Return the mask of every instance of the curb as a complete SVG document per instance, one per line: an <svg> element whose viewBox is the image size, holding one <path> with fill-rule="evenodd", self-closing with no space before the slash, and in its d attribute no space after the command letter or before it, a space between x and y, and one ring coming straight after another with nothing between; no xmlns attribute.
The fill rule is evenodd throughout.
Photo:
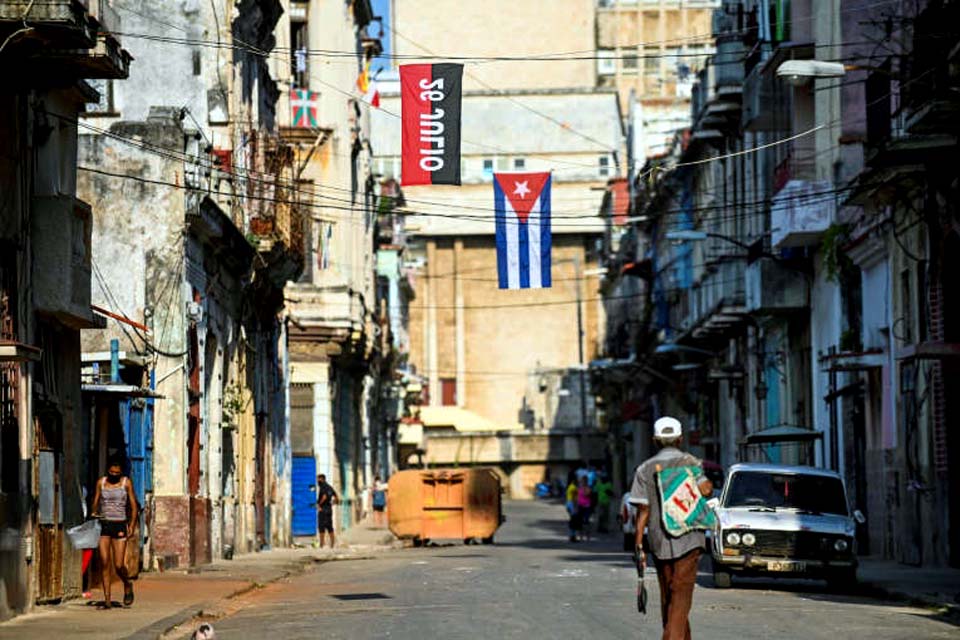
<svg viewBox="0 0 960 640"><path fill-rule="evenodd" d="M887 586L883 583L861 579L859 585L862 590L887 599L934 611L947 620L955 624L960 624L960 605L955 604L935 597L912 593Z"/></svg>
<svg viewBox="0 0 960 640"><path fill-rule="evenodd" d="M128 636L123 640L171 640L186 637L195 627L204 622L214 622L229 616L237 611L236 601L251 593L284 579L300 576L313 567L329 562L373 559L377 553L393 550L394 546L372 545L355 546L356 553L340 553L326 557L310 554L290 563L275 576L262 582L252 580L246 585L227 595L208 603L188 607Z"/></svg>
<svg viewBox="0 0 960 640"><path fill-rule="evenodd" d="M124 637L124 640L153 640L179 637L188 633L188 629L179 629L195 621L199 622L217 618L211 617L211 613L224 608L232 601L260 588L286 578L297 576L303 573L314 564L314 559L309 556L287 564L279 569L279 573L271 578L261 582L252 579L247 584L220 598L211 602L189 606L176 613L159 620Z"/></svg>

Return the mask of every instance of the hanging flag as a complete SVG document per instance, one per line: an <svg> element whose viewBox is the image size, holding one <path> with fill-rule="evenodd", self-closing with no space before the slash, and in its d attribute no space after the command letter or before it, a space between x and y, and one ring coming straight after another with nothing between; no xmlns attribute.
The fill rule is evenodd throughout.
<svg viewBox="0 0 960 640"><path fill-rule="evenodd" d="M551 199L551 174L547 172L534 173L494 173L494 186L497 260L499 289L546 288L551 287L551 230L550 221Z"/></svg>
<svg viewBox="0 0 960 640"><path fill-rule="evenodd" d="M380 107L380 95L377 80L370 80L368 89L363 100L373 107L378 108Z"/></svg>
<svg viewBox="0 0 960 640"><path fill-rule="evenodd" d="M357 87L362 94L366 94L369 90L370 78L370 62L368 59L364 64L361 72L357 79L356 84Z"/></svg>
<svg viewBox="0 0 960 640"><path fill-rule="evenodd" d="M402 128L402 152L401 179L402 185L437 184L450 184L457 185L461 184L460 167L461 92L463 65L443 63L437 64L400 65Z"/></svg>
<svg viewBox="0 0 960 640"><path fill-rule="evenodd" d="M319 92L299 89L292 89L290 97L293 125L295 127L318 127L317 115Z"/></svg>

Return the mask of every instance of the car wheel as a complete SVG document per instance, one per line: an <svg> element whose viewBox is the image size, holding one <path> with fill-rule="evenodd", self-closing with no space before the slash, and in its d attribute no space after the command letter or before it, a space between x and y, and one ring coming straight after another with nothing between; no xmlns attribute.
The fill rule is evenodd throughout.
<svg viewBox="0 0 960 640"><path fill-rule="evenodd" d="M633 552L635 549L635 534L625 533L623 535L623 550L626 552Z"/></svg>
<svg viewBox="0 0 960 640"><path fill-rule="evenodd" d="M721 589L731 588L732 584L732 577L730 572L714 561L713 564L713 578L715 587Z"/></svg>
<svg viewBox="0 0 960 640"><path fill-rule="evenodd" d="M424 543L423 539L419 537L414 537L412 543L413 541L413 546L416 548L422 547Z"/></svg>
<svg viewBox="0 0 960 640"><path fill-rule="evenodd" d="M482 538L481 542L485 545L491 545L494 543L494 539L493 535L488 537Z"/></svg>

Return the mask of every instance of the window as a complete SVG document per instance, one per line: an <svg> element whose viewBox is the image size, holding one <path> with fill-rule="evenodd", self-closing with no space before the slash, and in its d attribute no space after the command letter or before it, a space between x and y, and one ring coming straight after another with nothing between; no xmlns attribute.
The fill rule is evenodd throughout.
<svg viewBox="0 0 960 640"><path fill-rule="evenodd" d="M482 161L483 170L482 172L484 180L492 180L494 167L494 162L492 158L487 158Z"/></svg>
<svg viewBox="0 0 960 640"><path fill-rule="evenodd" d="M87 81L98 93L100 97L100 101L96 103L87 103L85 107L85 115L112 115L115 113L113 99L113 81L109 79L87 79Z"/></svg>
<svg viewBox="0 0 960 640"><path fill-rule="evenodd" d="M457 406L456 383L456 378L440 378L441 392L441 402L442 406Z"/></svg>
<svg viewBox="0 0 960 640"><path fill-rule="evenodd" d="M599 157L599 164L598 166L599 170L598 174L602 177L610 175L610 160L609 156L604 155Z"/></svg>
<svg viewBox="0 0 960 640"><path fill-rule="evenodd" d="M307 88L309 85L307 26L306 21L291 21L291 49L292 53L291 62L291 80L294 87L301 88Z"/></svg>
<svg viewBox="0 0 960 640"><path fill-rule="evenodd" d="M597 51L597 73L600 75L614 75L616 72L616 62L614 58L614 51L607 49L602 49Z"/></svg>
<svg viewBox="0 0 960 640"><path fill-rule="evenodd" d="M624 54L622 63L625 73L636 73L638 68L638 57L636 53L628 53Z"/></svg>
<svg viewBox="0 0 960 640"><path fill-rule="evenodd" d="M647 75L659 75L660 71L661 54L660 50L654 49L648 49L644 51L644 73Z"/></svg>
<svg viewBox="0 0 960 640"><path fill-rule="evenodd" d="M526 167L524 158L514 158L513 163L513 170L524 170Z"/></svg>

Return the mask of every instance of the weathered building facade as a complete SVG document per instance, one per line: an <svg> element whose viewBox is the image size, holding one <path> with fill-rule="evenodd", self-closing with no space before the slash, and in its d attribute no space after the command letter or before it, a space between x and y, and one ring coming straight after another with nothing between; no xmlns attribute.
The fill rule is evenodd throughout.
<svg viewBox="0 0 960 640"><path fill-rule="evenodd" d="M128 73L130 57L110 31L119 29L105 2L63 2L0 2L0 60L7 71L0 97L0 139L5 147L0 163L0 404L0 614L1 620L43 603L78 595L81 589L80 554L71 547L63 531L84 520L82 485L87 468L80 390L80 330L102 325L90 306L92 206L77 197L77 117L84 104L99 97L87 80L101 78L123 79Z"/></svg>
<svg viewBox="0 0 960 640"><path fill-rule="evenodd" d="M295 54L288 71L290 108L281 115L281 130L293 149L298 180L311 213L306 226L306 267L301 278L287 286L287 322L290 350L295 535L312 536L316 531L316 475L323 472L342 500L336 516L338 529L349 528L360 518L364 509L362 497L378 472L385 475L391 465L381 458L381 445L388 440L381 407L383 378L391 378L385 368L387 319L380 314L377 289L378 185L371 168L370 105L357 80L371 59L380 52L380 41L367 33L375 17L369 0L346 3L291 2L287 27L293 52L319 48L358 52L342 64L327 64L309 57L301 64Z"/></svg>
<svg viewBox="0 0 960 640"><path fill-rule="evenodd" d="M81 191L103 209L94 219L95 302L118 316L106 330L84 333L84 347L94 379L90 385L91 430L102 434L98 454L125 457L145 506L141 527L145 567L191 565L290 542L290 450L287 411L288 383L283 288L303 267L302 225L291 148L280 140L277 115L279 91L266 54L273 45L275 29L283 10L280 3L263 0L195 8L161 3L131 14L130 31L145 36L134 44L134 54L143 64L126 85L103 87L109 100L93 106L83 124ZM204 29L235 48L193 48L184 44L183 32L202 40ZM148 423L133 414L118 381L133 386L128 397L146 396ZM112 365L103 359L113 340L133 366L118 358ZM164 87L155 83L159 68L172 79ZM121 366L104 379L103 370Z"/></svg>
<svg viewBox="0 0 960 640"><path fill-rule="evenodd" d="M837 2L822 6L795 1L783 16L762 3L724 3L714 21L718 53L743 48L742 66L709 62L693 91L692 126L678 135L670 151L635 173L637 224L621 233L632 240L608 260L609 291L616 291L632 273L640 276L644 307L621 315L609 331L629 334L624 323L639 317L641 330L632 338L635 360L654 367L658 375L625 386L627 395L649 399L640 407L647 439L650 420L667 412L681 416L688 429L695 452L726 465L745 458L813 464L837 470L845 477L852 504L868 516L858 535L859 551L914 564L956 564L955 448L948 427L956 381L951 250L956 240L956 176L940 170L958 143L951 117L956 114L956 38L928 38L934 26L956 18L956 2L878 8L857 2ZM784 61L847 60L828 78L802 74L777 77ZM603 393L625 414L612 374L603 377ZM885 42L892 55L862 41Z"/></svg>

